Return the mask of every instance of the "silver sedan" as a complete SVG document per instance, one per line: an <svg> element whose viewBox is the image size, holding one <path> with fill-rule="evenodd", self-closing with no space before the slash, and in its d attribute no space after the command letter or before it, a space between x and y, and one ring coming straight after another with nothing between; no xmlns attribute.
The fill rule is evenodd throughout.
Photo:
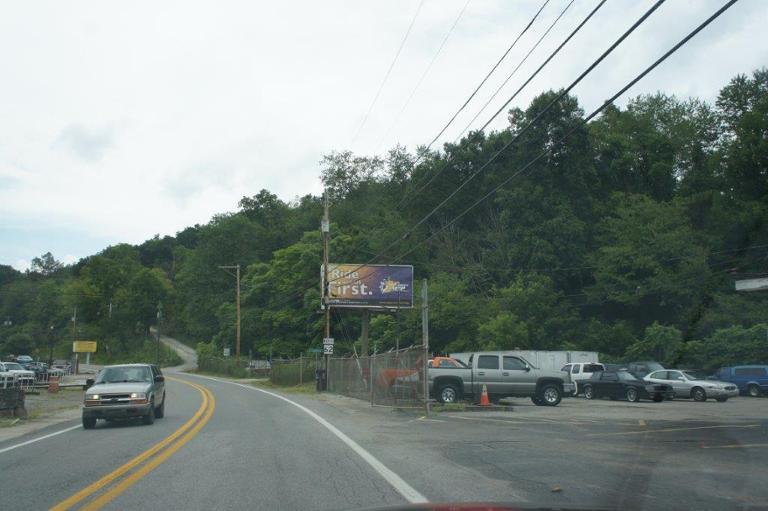
<svg viewBox="0 0 768 511"><path fill-rule="evenodd" d="M676 397L691 398L696 401L704 402L711 397L719 402L725 402L731 397L738 396L738 389L734 384L720 381L708 380L692 371L680 370L657 370L643 377L647 382L668 384L673 387Z"/></svg>

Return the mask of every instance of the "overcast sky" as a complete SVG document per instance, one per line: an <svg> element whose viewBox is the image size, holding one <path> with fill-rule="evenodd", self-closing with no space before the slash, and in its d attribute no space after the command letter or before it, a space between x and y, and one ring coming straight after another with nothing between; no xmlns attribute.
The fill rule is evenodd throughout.
<svg viewBox="0 0 768 511"><path fill-rule="evenodd" d="M54 1L46 2L2 2L0 12L0 262L24 270L32 258L48 251L68 264L118 242L139 243L155 234L173 234L189 225L207 222L213 214L235 210L238 199L266 187L285 200L320 191L318 162L324 153L348 149L364 154L381 153L398 142L411 149L432 139L545 1L471 0L439 55L402 115L397 117L467 0L445 0L260 2L250 1ZM631 91L628 96L657 91L712 100L731 77L768 64L768 1L742 0ZM669 0L574 91L586 110L596 106L723 4L725 0ZM610 0L513 104L523 107L540 91L566 86L650 6L652 1ZM551 0L519 43L441 141L453 140L565 7L567 0ZM598 0L576 0L478 121L482 125L596 4ZM354 138L416 12L414 26L368 119ZM503 117L492 125L503 129Z"/></svg>

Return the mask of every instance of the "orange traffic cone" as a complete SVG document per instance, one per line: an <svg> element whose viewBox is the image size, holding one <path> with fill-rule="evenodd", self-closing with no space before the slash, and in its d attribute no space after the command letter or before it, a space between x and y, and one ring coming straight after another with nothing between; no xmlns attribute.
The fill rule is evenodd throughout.
<svg viewBox="0 0 768 511"><path fill-rule="evenodd" d="M487 388L485 384L483 384L480 400L480 406L484 406L485 407L490 406L490 403L488 395Z"/></svg>

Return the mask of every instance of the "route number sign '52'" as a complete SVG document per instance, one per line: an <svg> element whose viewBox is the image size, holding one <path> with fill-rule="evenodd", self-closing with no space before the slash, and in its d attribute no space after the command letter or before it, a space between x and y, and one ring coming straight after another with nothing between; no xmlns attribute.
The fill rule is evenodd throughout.
<svg viewBox="0 0 768 511"><path fill-rule="evenodd" d="M324 338L323 341L323 354L326 355L332 355L333 353L334 339L332 338Z"/></svg>

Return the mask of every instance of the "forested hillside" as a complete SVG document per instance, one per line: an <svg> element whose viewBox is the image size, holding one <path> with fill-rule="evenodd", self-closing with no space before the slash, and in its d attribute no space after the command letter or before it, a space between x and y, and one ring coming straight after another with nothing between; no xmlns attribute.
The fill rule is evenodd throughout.
<svg viewBox="0 0 768 511"><path fill-rule="evenodd" d="M768 69L733 78L713 104L659 94L634 98L625 108L611 107L587 125L576 97L568 96L524 131L557 93L543 92L524 110L510 110L508 130L473 134L440 150L411 153L398 146L383 159L333 151L320 162L320 176L331 201L331 262L376 263L413 264L417 280L429 279L431 347L439 352L478 349L581 349L599 351L606 358L646 358L707 368L726 362L768 362L768 292L735 293L734 280L768 274ZM158 322L158 303L162 308L161 329L189 342L213 342L217 349L235 343L235 280L217 266L239 264L243 269L242 351L260 356L292 356L321 344L320 283L322 197L308 195L286 203L266 189L243 197L235 213L226 213L170 236L156 237L136 246L116 245L71 266L60 266L50 254L37 259L28 273L0 266L0 355L38 350L42 357L51 343L63 354L72 340L72 314L77 309L78 338L96 339L128 351ZM421 342L420 312L416 309L372 316L371 341L380 350ZM342 353L350 351L359 334L359 313L344 310L333 315L333 334ZM520 138L485 167L485 163L515 136ZM551 152L529 167L525 165L547 148ZM423 220L461 185L457 194Z"/></svg>

